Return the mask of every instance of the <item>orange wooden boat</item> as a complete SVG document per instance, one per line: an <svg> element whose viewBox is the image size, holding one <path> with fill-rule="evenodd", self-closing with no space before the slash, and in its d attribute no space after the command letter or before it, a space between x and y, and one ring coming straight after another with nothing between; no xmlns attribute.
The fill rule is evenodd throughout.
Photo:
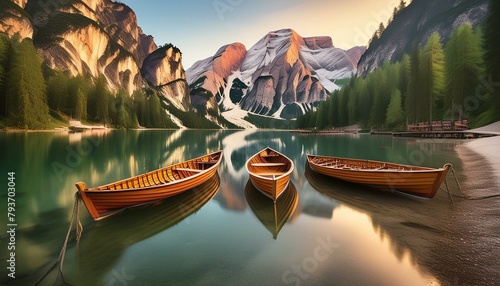
<svg viewBox="0 0 500 286"><path fill-rule="evenodd" d="M399 164L377 161L323 156L307 154L307 161L311 169L318 173L350 182L366 185L385 191L397 191L424 198L433 198L447 174L452 164L446 164L441 168L432 168Z"/></svg>
<svg viewBox="0 0 500 286"><path fill-rule="evenodd" d="M290 176L294 168L293 162L286 156L268 147L253 155L246 163L246 168L250 175L250 180L255 187L265 195L269 197L274 201L286 190L290 180Z"/></svg>
<svg viewBox="0 0 500 286"><path fill-rule="evenodd" d="M250 181L248 181L244 191L247 202L253 212L261 222L272 234L274 239L276 240L279 232L295 212L299 200L296 188L291 181L289 185L280 198L275 202L273 202L256 189Z"/></svg>
<svg viewBox="0 0 500 286"><path fill-rule="evenodd" d="M153 202L161 200L184 192L200 185L215 175L223 156L223 150L162 168L137 176L101 186L93 188L88 188L84 182L75 183L79 193L92 217L96 220L100 220L124 209L125 208Z"/></svg>

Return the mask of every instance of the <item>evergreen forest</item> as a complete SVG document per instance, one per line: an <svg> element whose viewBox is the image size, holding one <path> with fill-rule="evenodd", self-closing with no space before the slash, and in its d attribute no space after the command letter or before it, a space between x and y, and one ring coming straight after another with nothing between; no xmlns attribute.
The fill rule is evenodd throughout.
<svg viewBox="0 0 500 286"><path fill-rule="evenodd" d="M5 34L0 34L0 128L39 129L50 129L67 125L68 120L79 120L92 124L103 124L108 127L117 128L179 128L166 114L166 109L176 117L181 119L184 126L191 128L219 128L219 126L205 118L204 114L193 111L183 112L169 104L168 100L161 96L159 92L151 88L144 88L136 91L131 95L123 90L111 93L104 75L94 79L79 75L75 77L65 72L51 69L44 64L42 59L38 54L31 39L20 40L17 36L10 38Z"/></svg>
<svg viewBox="0 0 500 286"><path fill-rule="evenodd" d="M339 90L333 92L328 100L321 102L317 108L298 118L296 126L301 129L325 129L340 128L357 124L366 130L406 130L407 124L445 120L468 120L471 127L482 126L500 119L500 57L500 53L497 46L500 32L500 13L500 3L490 0L489 11L485 25L474 29L467 22L456 28L448 41L443 43L438 33L433 33L423 47L415 47L410 54L406 54L398 61L394 63L387 61L378 69L364 77L352 77L350 81Z"/></svg>

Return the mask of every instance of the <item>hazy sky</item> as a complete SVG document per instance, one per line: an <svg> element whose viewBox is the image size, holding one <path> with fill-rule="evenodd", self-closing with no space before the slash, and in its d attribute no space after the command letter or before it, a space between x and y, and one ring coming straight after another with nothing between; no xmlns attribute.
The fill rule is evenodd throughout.
<svg viewBox="0 0 500 286"><path fill-rule="evenodd" d="M331 36L334 46L345 49L360 45L366 45L381 21L386 24L388 19L392 14L393 8L399 4L400 0L243 0L121 0L136 12L139 25L145 33L153 36L157 45L171 43L179 48L183 54L183 63L185 70L196 61L214 55L221 46L236 42L242 42L248 49L269 32L285 28L291 28L303 37L318 36Z"/></svg>

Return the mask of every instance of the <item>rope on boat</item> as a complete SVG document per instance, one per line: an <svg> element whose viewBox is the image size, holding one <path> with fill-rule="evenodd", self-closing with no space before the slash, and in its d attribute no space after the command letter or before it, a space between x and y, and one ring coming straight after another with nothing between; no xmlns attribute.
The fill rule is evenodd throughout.
<svg viewBox="0 0 500 286"><path fill-rule="evenodd" d="M35 286L45 279L50 272L58 265L59 265L58 271L62 278L64 284L69 284L64 281L64 277L62 272L67 245L71 231L73 227L73 223L76 219L76 236L77 246L79 243L79 241L83 232L83 225L81 224L79 210L79 206L81 199L80 193L76 191L75 198L72 215L70 221L69 229L68 229L64 243L59 254L58 259L42 277L34 284Z"/></svg>
<svg viewBox="0 0 500 286"><path fill-rule="evenodd" d="M454 169L452 165L453 164L448 163L445 165L449 165L454 178L460 192L461 193L462 191L461 186L458 180ZM456 195L452 195L449 188L447 180L447 175L445 178L445 183L446 189L448 196L454 206L454 201L453 196L458 196Z"/></svg>

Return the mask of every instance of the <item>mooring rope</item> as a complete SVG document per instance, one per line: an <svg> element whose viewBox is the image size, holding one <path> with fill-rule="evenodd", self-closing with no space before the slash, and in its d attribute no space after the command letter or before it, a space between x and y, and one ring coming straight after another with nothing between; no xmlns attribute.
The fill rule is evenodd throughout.
<svg viewBox="0 0 500 286"><path fill-rule="evenodd" d="M448 193L453 204L454 204L453 197L452 199L453 196L467 200L480 200L493 198L500 197L500 194L497 194L479 197L475 197L465 196L457 194L451 194L449 190L447 182L445 177L445 183L447 190ZM451 170L457 186L460 192L461 193L462 193L462 189L457 177L456 173L453 167L451 165Z"/></svg>
<svg viewBox="0 0 500 286"><path fill-rule="evenodd" d="M68 229L64 243L59 254L58 259L42 277L34 284L35 286L45 279L50 272L58 265L59 265L58 271L61 276L63 280L64 284L69 284L64 281L64 277L62 272L67 245L71 231L73 227L73 223L76 218L76 236L77 246L79 243L79 241L83 232L83 227L80 221L79 206L81 198L79 192L76 192L74 197L75 197L72 215L70 221L69 229Z"/></svg>

